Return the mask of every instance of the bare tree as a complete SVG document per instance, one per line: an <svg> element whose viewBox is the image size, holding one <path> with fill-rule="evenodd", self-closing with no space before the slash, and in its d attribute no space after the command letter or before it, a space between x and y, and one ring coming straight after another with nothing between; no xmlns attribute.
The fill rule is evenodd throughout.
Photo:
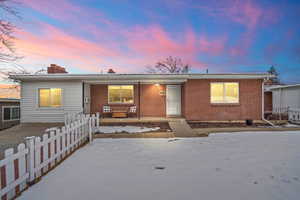
<svg viewBox="0 0 300 200"><path fill-rule="evenodd" d="M189 73L191 69L191 66L188 64L184 64L180 58L170 56L164 60L157 62L155 66L148 66L147 68L147 72L150 73L170 73L174 74L185 73Z"/></svg>
<svg viewBox="0 0 300 200"><path fill-rule="evenodd" d="M15 51L13 40L14 40L13 32L14 32L16 28L15 25L8 21L12 18L10 17L16 18L20 18L17 11L10 3L14 3L13 2L12 0L0 0L0 14L1 12L0 19L0 62L9 62L14 61L20 58L19 56L16 56Z"/></svg>
<svg viewBox="0 0 300 200"><path fill-rule="evenodd" d="M0 71L0 79L8 81L11 81L11 79L9 79L9 76L13 74L43 74L47 73L47 70L45 69L40 69L36 71L25 69L24 67L13 62L11 63L11 67L7 68L1 68Z"/></svg>

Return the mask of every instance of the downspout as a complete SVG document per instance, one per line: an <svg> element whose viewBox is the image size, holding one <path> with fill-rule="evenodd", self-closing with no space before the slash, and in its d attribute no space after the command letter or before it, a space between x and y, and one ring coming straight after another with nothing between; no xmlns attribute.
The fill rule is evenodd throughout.
<svg viewBox="0 0 300 200"><path fill-rule="evenodd" d="M138 113L139 111L138 115L138 119L140 119L141 111L140 103L141 97L140 98L141 95L140 82L138 82Z"/></svg>
<svg viewBox="0 0 300 200"><path fill-rule="evenodd" d="M282 88L280 88L280 98L279 111L279 120L283 119L282 118L281 116L282 108Z"/></svg>
<svg viewBox="0 0 300 200"><path fill-rule="evenodd" d="M276 127L273 123L265 119L265 114L264 116L265 113L264 108L265 110L264 101L264 79L262 82L262 120L266 122L272 126L272 127Z"/></svg>

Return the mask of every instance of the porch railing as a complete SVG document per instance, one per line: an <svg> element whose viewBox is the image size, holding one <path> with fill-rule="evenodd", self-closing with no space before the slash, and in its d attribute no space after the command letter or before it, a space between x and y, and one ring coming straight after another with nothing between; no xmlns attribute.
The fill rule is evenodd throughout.
<svg viewBox="0 0 300 200"><path fill-rule="evenodd" d="M299 122L300 124L300 108L289 108L288 113L288 120L292 122Z"/></svg>

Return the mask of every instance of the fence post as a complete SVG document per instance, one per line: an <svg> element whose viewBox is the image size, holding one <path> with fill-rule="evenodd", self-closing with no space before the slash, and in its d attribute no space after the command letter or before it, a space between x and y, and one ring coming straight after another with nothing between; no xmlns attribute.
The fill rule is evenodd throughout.
<svg viewBox="0 0 300 200"><path fill-rule="evenodd" d="M28 182L29 184L33 183L34 179L35 179L35 175L34 171L35 171L34 167L35 153L34 140L35 142L35 136L30 136L32 137L27 137L25 138L26 142L26 146L28 149L27 164L29 175Z"/></svg>
<svg viewBox="0 0 300 200"><path fill-rule="evenodd" d="M89 117L89 143L92 143L92 117Z"/></svg>
<svg viewBox="0 0 300 200"><path fill-rule="evenodd" d="M96 117L96 121L97 125L96 124L97 129L97 131L100 125L100 115L98 111L96 114L97 119Z"/></svg>

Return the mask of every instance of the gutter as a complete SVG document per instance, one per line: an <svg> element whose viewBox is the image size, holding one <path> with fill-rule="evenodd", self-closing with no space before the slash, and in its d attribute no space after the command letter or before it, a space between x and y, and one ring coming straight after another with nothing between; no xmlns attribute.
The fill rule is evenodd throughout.
<svg viewBox="0 0 300 200"><path fill-rule="evenodd" d="M264 79L262 82L262 120L266 122L272 126L273 127L278 127L271 122L266 119L265 118L264 113L265 115L264 108L265 108L264 105Z"/></svg>
<svg viewBox="0 0 300 200"><path fill-rule="evenodd" d="M87 80L96 81L104 81L119 80L117 81L124 80L135 80L136 82L141 81L141 82L155 80L176 80L197 79L260 79L269 78L272 76L268 74L43 74L39 75L25 74L13 74L9 76L9 78L17 80L35 81L60 80L64 80L64 81L68 80L89 81Z"/></svg>

